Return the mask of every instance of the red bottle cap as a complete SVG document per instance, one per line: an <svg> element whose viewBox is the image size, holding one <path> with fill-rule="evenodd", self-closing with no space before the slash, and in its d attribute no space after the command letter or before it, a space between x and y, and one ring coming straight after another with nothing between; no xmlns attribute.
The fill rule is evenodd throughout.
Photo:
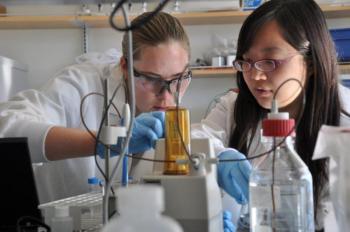
<svg viewBox="0 0 350 232"><path fill-rule="evenodd" d="M289 135L293 135L291 134L295 133L290 131L294 130L295 120L293 119L264 119L262 123L263 133L264 136L277 137L284 137Z"/></svg>

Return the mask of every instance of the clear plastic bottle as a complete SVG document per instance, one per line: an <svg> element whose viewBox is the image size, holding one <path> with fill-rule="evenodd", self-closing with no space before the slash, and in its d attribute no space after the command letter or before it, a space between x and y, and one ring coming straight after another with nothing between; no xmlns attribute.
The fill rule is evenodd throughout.
<svg viewBox="0 0 350 232"><path fill-rule="evenodd" d="M73 230L73 222L72 217L69 216L69 207L67 206L55 206L55 215L51 220L51 231L54 232L72 232Z"/></svg>
<svg viewBox="0 0 350 232"><path fill-rule="evenodd" d="M89 194L91 194L91 197L96 197L96 195L100 194L102 199L102 195L104 195L104 189L102 184L102 180L96 177L90 177L92 178L88 178L89 190ZM86 212L90 218L95 219L102 215L102 210L101 206L97 204L98 205L90 206L89 208Z"/></svg>
<svg viewBox="0 0 350 232"><path fill-rule="evenodd" d="M136 185L123 188L119 188L117 191L117 206L119 214L116 218L110 220L110 221L102 230L102 232L129 231L127 232L152 232L156 231L169 232L181 232L183 231L178 222L171 218L163 215L161 213L164 209L164 201L163 190L160 186L142 185Z"/></svg>
<svg viewBox="0 0 350 232"><path fill-rule="evenodd" d="M289 118L288 113L270 113L267 119L263 121L263 135L267 137L270 148L276 147L275 151L268 154L252 171L249 182L250 198L250 221L251 231L269 231L274 232L283 231L314 232L314 217L312 177L308 168L299 156L294 149L292 137L288 136L294 127L294 120Z"/></svg>

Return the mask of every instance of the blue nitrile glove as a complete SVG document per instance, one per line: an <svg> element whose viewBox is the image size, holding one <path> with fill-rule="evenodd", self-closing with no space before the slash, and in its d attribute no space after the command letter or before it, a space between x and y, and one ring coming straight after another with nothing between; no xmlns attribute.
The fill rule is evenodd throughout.
<svg viewBox="0 0 350 232"><path fill-rule="evenodd" d="M233 224L232 219L232 213L230 211L224 210L223 213L223 220L224 232L235 232L236 230L236 226Z"/></svg>
<svg viewBox="0 0 350 232"><path fill-rule="evenodd" d="M154 111L156 112L143 113L137 117L135 119L132 132L132 136L129 143L129 153L141 153L155 147L155 142L160 138L164 138L165 118L165 112L161 111Z"/></svg>
<svg viewBox="0 0 350 232"><path fill-rule="evenodd" d="M248 191L249 177L251 170L251 163L247 160L242 161L219 162L217 170L218 170L218 185L222 188L230 195L240 204L244 204L248 203L249 196L248 195ZM243 154L235 150L230 150L222 152L219 156L219 160L243 159L247 158Z"/></svg>
<svg viewBox="0 0 350 232"><path fill-rule="evenodd" d="M111 146L110 152L110 156L112 157L120 154L121 146L122 142L121 138L118 138L118 141L116 145L111 145L110 148ZM100 158L104 159L105 151L105 146L103 144L99 143L98 142L97 149L97 154L98 154Z"/></svg>
<svg viewBox="0 0 350 232"><path fill-rule="evenodd" d="M133 126L132 133L129 143L128 152L132 154L145 152L155 146L155 141L160 138L164 137L165 117L165 112L156 111L154 112L143 113L139 115L139 116L135 118ZM111 146L111 156L119 155L121 151L121 147L122 143L119 137L117 144ZM97 147L97 153L102 159L104 156L104 146L99 143Z"/></svg>

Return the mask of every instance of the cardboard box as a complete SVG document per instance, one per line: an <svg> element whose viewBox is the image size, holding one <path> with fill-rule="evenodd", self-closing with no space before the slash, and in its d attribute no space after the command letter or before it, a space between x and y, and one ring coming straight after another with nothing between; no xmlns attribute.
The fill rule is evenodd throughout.
<svg viewBox="0 0 350 232"><path fill-rule="evenodd" d="M7 13L6 8L6 7L0 4L0 14L6 14Z"/></svg>
<svg viewBox="0 0 350 232"><path fill-rule="evenodd" d="M350 88L350 79L343 79L342 82L343 85L349 88Z"/></svg>

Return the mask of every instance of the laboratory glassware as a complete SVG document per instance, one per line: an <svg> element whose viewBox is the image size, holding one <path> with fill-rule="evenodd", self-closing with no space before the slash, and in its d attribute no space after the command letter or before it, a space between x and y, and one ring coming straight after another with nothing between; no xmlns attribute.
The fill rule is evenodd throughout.
<svg viewBox="0 0 350 232"><path fill-rule="evenodd" d="M294 129L294 120L289 118L288 113L268 113L268 119L263 120L263 134L266 138L267 149L274 148L252 171L249 183L250 226L252 232L259 231L288 231L309 232L314 231L314 219L313 190L312 177L309 169L294 149L291 133Z"/></svg>
<svg viewBox="0 0 350 232"><path fill-rule="evenodd" d="M185 175L189 173L189 163L179 164L174 162L180 159L184 160L188 159L188 155L190 148L190 125L189 112L187 109L178 107L171 107L166 110L165 116L165 149L166 153L165 156L167 161L175 161L173 162L166 162L164 165L164 174L173 175Z"/></svg>

